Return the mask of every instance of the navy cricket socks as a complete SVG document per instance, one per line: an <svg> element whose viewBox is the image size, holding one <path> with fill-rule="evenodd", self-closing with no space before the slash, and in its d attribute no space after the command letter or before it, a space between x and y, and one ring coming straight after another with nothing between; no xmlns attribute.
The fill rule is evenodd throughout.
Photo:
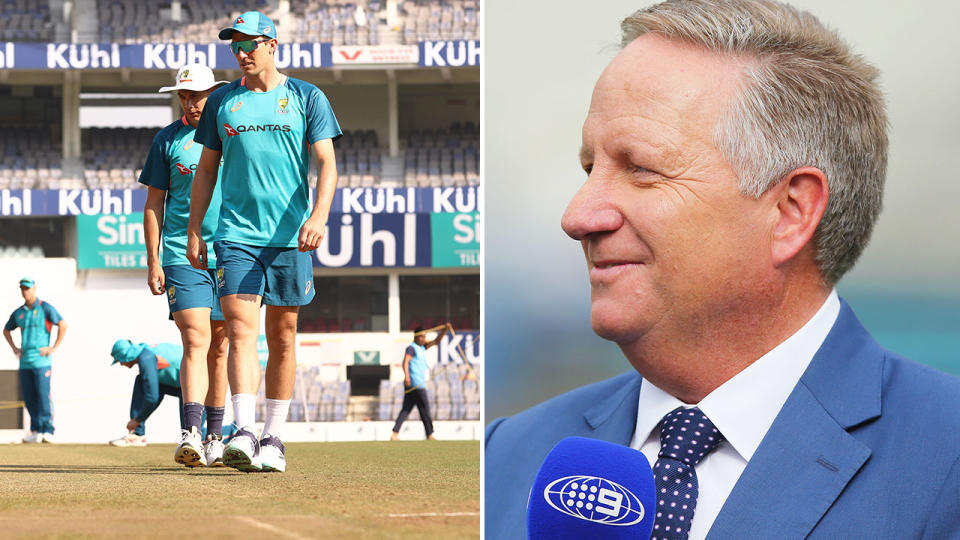
<svg viewBox="0 0 960 540"><path fill-rule="evenodd" d="M194 402L184 403L183 408L184 416L186 424L186 428L188 431L195 427L199 433L201 431L202 417L204 407L202 404Z"/></svg>
<svg viewBox="0 0 960 540"><path fill-rule="evenodd" d="M208 435L214 435L217 437L222 437L222 424L225 411L225 407L204 406L207 418L207 431Z"/></svg>

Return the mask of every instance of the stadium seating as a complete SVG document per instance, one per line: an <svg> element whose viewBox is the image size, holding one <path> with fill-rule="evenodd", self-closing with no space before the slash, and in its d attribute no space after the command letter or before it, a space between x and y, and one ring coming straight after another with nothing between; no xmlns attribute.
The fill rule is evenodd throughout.
<svg viewBox="0 0 960 540"><path fill-rule="evenodd" d="M290 26L292 32L288 39L295 42L326 42L335 45L381 45L381 36L393 32L385 26L384 16L381 12L385 2L378 0L340 2L336 1L307 0L307 1L290 1ZM397 40L388 38L386 42L393 42Z"/></svg>
<svg viewBox="0 0 960 540"><path fill-rule="evenodd" d="M382 176L382 157L376 132L372 129L366 130L345 131L343 137L335 142L337 167L339 178L337 187L371 187L380 184ZM315 174L311 180L311 185L315 187L316 179Z"/></svg>
<svg viewBox="0 0 960 540"><path fill-rule="evenodd" d="M219 30L229 25L236 16L245 11L253 9L267 10L268 0L209 0L202 2L181 2L181 17L179 22L171 19L171 0L99 0L97 4L96 29L81 28L79 34L83 36L94 36L96 41L108 43L204 43L217 41L216 36ZM144 25L142 21L152 21L151 25Z"/></svg>
<svg viewBox="0 0 960 540"><path fill-rule="evenodd" d="M403 43L414 44L420 41L431 40L451 40L478 39L478 2L474 0L455 0L447 2L442 2L435 0L404 0L400 3L403 14Z"/></svg>
<svg viewBox="0 0 960 540"><path fill-rule="evenodd" d="M0 130L0 189L43 189L49 187L59 187L59 181L62 176L61 161L61 144L55 134L43 128L22 127L16 130Z"/></svg>
<svg viewBox="0 0 960 540"><path fill-rule="evenodd" d="M479 39L478 24L478 0L400 0L395 25L388 21L387 0L290 0L287 17L272 8L269 0L210 0L203 2L181 2L180 21L172 20L171 0L98 0L96 17L88 20L97 28L79 28L79 36L86 36L88 41L124 43L182 43L215 41L216 33L242 12L253 9L261 10L277 22L280 40L291 42L326 42L334 45L358 46L388 44L414 44L423 40L450 40ZM36 9L18 17L17 21L27 26L15 31L40 33L39 29L51 26L48 6L42 3L43 9ZM5 5L25 4L25 0L5 0ZM139 24L145 20L154 21L149 25ZM39 20L46 26L37 27Z"/></svg>
<svg viewBox="0 0 960 540"><path fill-rule="evenodd" d="M49 0L1 0L0 7L0 41L27 42L53 42L56 36L55 27L51 14Z"/></svg>
<svg viewBox="0 0 960 540"><path fill-rule="evenodd" d="M106 188L117 189L144 188L137 180L148 150L157 131L155 128L88 128L81 130L82 154L84 165L84 177L87 188Z"/></svg>
<svg viewBox="0 0 960 540"><path fill-rule="evenodd" d="M415 130L408 136L404 164L404 186L416 187L476 186L479 182L479 127L471 121L463 124L456 122L451 125L449 129L434 130L430 129Z"/></svg>

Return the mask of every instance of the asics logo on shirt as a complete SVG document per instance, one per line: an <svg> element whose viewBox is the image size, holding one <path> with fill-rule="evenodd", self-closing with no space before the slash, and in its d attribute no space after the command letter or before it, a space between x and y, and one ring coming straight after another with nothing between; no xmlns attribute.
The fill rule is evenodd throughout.
<svg viewBox="0 0 960 540"><path fill-rule="evenodd" d="M243 102L242 101L238 101L234 106L230 108L230 112L235 112L241 108L243 104Z"/></svg>

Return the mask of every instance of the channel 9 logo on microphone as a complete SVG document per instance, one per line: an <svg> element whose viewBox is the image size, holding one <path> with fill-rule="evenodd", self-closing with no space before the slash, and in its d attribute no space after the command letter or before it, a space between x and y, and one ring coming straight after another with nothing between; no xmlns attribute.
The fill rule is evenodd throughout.
<svg viewBox="0 0 960 540"><path fill-rule="evenodd" d="M621 485L603 478L592 476L577 475L560 478L548 484L543 491L544 498L551 507L567 515L596 523L619 526L630 526L642 521L645 511L638 497Z"/></svg>

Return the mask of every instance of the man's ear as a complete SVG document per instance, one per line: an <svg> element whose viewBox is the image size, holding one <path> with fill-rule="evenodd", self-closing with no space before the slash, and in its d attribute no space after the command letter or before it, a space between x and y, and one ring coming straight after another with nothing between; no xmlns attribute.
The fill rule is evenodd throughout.
<svg viewBox="0 0 960 540"><path fill-rule="evenodd" d="M771 193L776 199L776 220L773 231L771 259L776 266L780 266L791 260L807 246L812 246L813 235L825 212L829 196L829 189L826 176L820 169L813 167L803 167L791 171L773 188Z"/></svg>

